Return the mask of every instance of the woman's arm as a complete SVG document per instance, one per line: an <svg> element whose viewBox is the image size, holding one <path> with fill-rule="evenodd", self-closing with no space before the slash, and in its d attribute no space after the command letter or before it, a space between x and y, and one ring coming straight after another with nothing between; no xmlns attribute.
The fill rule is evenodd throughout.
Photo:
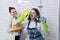
<svg viewBox="0 0 60 40"><path fill-rule="evenodd" d="M12 24L12 20L13 19L9 18L7 23L8 25L7 24L8 28L7 26L7 32L10 33L11 33Z"/></svg>
<svg viewBox="0 0 60 40"><path fill-rule="evenodd" d="M21 25L17 26L19 27L14 27L12 28L12 32L15 32L19 30L23 30L25 28Z"/></svg>
<svg viewBox="0 0 60 40"><path fill-rule="evenodd" d="M28 20L27 20L23 21L23 22L19 24L16 20L15 25L16 26L18 26L11 29L14 33L14 31L22 30L26 27Z"/></svg>
<svg viewBox="0 0 60 40"><path fill-rule="evenodd" d="M45 23L41 23L41 27L44 32L45 35L50 35L49 29L47 24Z"/></svg>

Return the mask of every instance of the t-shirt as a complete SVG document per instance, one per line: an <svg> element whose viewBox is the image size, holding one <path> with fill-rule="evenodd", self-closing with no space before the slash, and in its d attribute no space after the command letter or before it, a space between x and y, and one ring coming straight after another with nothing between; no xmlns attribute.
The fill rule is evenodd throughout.
<svg viewBox="0 0 60 40"><path fill-rule="evenodd" d="M36 23L33 19L30 23L29 28L37 28L39 30L43 30L43 27L41 23L37 22L37 26ZM28 27L29 20L27 19L26 19L21 23L25 29L26 28Z"/></svg>

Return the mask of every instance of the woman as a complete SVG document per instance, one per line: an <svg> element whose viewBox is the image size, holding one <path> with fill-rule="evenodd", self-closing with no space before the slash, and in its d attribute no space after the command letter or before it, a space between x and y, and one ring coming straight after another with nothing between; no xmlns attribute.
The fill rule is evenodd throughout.
<svg viewBox="0 0 60 40"><path fill-rule="evenodd" d="M8 24L9 22L8 33L8 37L10 37L6 39L9 40L20 40L20 33L21 31L20 30L15 32L12 31L12 28L15 27L14 24L17 19L17 12L15 8L13 7L9 7L9 11L10 15L9 21ZM16 27L18 27L17 25Z"/></svg>
<svg viewBox="0 0 60 40"><path fill-rule="evenodd" d="M26 29L27 33L27 38L24 40L45 40L41 33L40 32L41 28L43 28L40 23L39 18L40 18L40 14L38 10L39 9L33 8L32 8L28 17L28 19L27 19L21 23L24 28ZM18 24L18 22L15 23ZM48 32L47 31L47 33L48 33Z"/></svg>

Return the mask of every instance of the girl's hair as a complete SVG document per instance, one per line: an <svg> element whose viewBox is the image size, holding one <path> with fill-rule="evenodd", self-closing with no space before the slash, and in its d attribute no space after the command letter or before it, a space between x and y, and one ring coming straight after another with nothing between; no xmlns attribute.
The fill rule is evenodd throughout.
<svg viewBox="0 0 60 40"><path fill-rule="evenodd" d="M9 7L9 11L10 13L12 9L16 9L13 7Z"/></svg>
<svg viewBox="0 0 60 40"><path fill-rule="evenodd" d="M36 12L37 16L37 18L35 18L35 22L38 23L36 22L41 22L39 21L40 17L40 14L38 9L34 8L30 9L33 10ZM29 26L31 19L29 14L28 19L29 21L28 26Z"/></svg>
<svg viewBox="0 0 60 40"><path fill-rule="evenodd" d="M34 8L30 9L33 10L36 12L37 16L37 18L35 18L35 21L39 22L40 14L38 9ZM28 20L31 20L30 15L28 16Z"/></svg>

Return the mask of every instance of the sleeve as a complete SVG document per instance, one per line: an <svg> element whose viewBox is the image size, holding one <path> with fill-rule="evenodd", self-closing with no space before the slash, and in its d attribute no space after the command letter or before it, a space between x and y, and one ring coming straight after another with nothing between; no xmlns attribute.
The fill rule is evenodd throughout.
<svg viewBox="0 0 60 40"><path fill-rule="evenodd" d="M12 20L10 18L8 23L9 27L10 29L12 26Z"/></svg>
<svg viewBox="0 0 60 40"><path fill-rule="evenodd" d="M43 28L41 24L39 22L37 28L39 31L43 30Z"/></svg>
<svg viewBox="0 0 60 40"><path fill-rule="evenodd" d="M27 26L28 22L29 21L25 19L21 24L22 24L24 28Z"/></svg>
<svg viewBox="0 0 60 40"><path fill-rule="evenodd" d="M8 24L7 22L8 25L7 30L9 33L12 26L12 20L10 19L8 19Z"/></svg>

